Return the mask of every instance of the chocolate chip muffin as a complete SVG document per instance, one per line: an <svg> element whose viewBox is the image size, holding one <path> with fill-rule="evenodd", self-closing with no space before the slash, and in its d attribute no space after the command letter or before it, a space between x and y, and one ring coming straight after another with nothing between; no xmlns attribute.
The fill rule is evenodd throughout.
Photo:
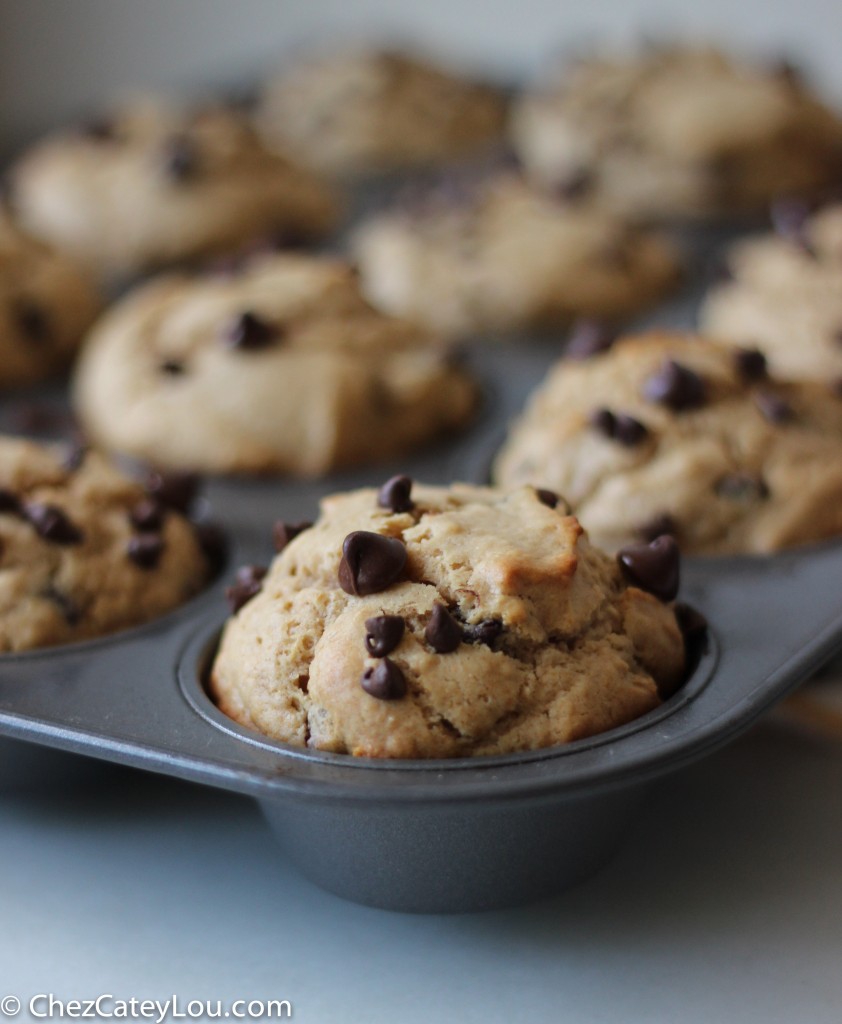
<svg viewBox="0 0 842 1024"><path fill-rule="evenodd" d="M0 388L17 388L33 384L63 369L70 361L82 337L99 310L100 300L92 283L84 272L65 257L20 231L0 207L0 357Z"/></svg>
<svg viewBox="0 0 842 1024"><path fill-rule="evenodd" d="M346 264L330 259L267 253L256 256L238 270L203 276L172 275L149 283L117 305L103 318L81 357L75 382L76 408L87 433L98 444L166 467L214 472L281 472L315 476L336 468L396 456L445 430L454 430L470 419L477 389L433 336L407 323L375 312L361 297L353 271Z"/></svg>
<svg viewBox="0 0 842 1024"><path fill-rule="evenodd" d="M791 64L760 68L712 49L677 47L651 49L636 56L605 56L579 60L562 69L556 80L522 99L513 109L512 140L530 175L547 187L588 195L610 209L635 218L695 218L759 212L778 195L815 193L838 181L842 165L842 121L814 96Z"/></svg>
<svg viewBox="0 0 842 1024"><path fill-rule="evenodd" d="M379 490L362 490L326 498L315 526L297 525L268 572L248 567L229 591L236 612L226 627L211 671L210 688L223 711L241 724L296 746L369 757L417 758L509 753L561 744L627 723L657 706L681 684L685 674L685 645L672 602L678 585L678 549L668 537L653 549L627 551L624 563L592 547L580 525L556 495L524 487L511 493L467 486L426 487L397 476Z"/></svg>
<svg viewBox="0 0 842 1024"><path fill-rule="evenodd" d="M293 64L265 86L258 110L257 120L268 139L287 148L311 166L331 174L354 175L441 163L479 150L502 137L506 108L502 95L493 87L469 81L409 55L392 52L353 51L314 56Z"/></svg>
<svg viewBox="0 0 842 1024"><path fill-rule="evenodd" d="M261 234L283 233L293 240L310 240L324 235L338 219L335 195L312 173L264 146L243 115L220 106L187 113L161 103L138 102L116 112L112 117L80 126L44 140L21 158L10 174L10 201L20 221L34 234L68 252L107 276L121 276L229 250Z"/></svg>
<svg viewBox="0 0 842 1024"><path fill-rule="evenodd" d="M513 174L503 174L460 190L433 193L418 205L375 217L358 231L352 245L367 296L381 308L454 336L528 328L555 328L582 314L610 320L625 318L655 302L679 281L678 259L670 244L656 235L633 228L604 212L533 189Z"/></svg>
<svg viewBox="0 0 842 1024"><path fill-rule="evenodd" d="M712 289L701 308L700 328L710 335L762 350L774 374L797 379L838 380L842 388L842 204L834 204L809 217L805 205L792 202L776 204L774 215L777 233L738 242L731 250L726 264L731 276Z"/></svg>
<svg viewBox="0 0 842 1024"><path fill-rule="evenodd" d="M582 361L564 360L555 367L514 426L495 463L494 478L506 487L527 483L563 490L594 542L611 549L629 542L667 534L675 537L683 550L696 553L762 553L842 534L842 393L826 383L780 383L769 376L760 351L733 348L690 336L654 333L619 341L610 351Z"/></svg>
<svg viewBox="0 0 842 1024"><path fill-rule="evenodd" d="M6 436L0 438L0 653L52 646L102 636L155 618L185 602L206 584L216 568L220 549L217 536L204 527L194 526L184 515L185 484L157 478L150 491L120 473L97 454L79 449L61 450Z"/></svg>

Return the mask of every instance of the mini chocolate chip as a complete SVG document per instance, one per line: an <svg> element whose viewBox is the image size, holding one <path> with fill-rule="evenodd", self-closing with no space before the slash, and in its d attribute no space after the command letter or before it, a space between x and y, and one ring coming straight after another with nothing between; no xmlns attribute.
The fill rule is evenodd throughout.
<svg viewBox="0 0 842 1024"><path fill-rule="evenodd" d="M617 336L616 332L597 320L584 318L577 321L568 339L565 351L566 358L576 360L584 360L603 353L609 350L615 342Z"/></svg>
<svg viewBox="0 0 842 1024"><path fill-rule="evenodd" d="M648 543L627 545L618 552L617 559L624 574L631 583L641 589L649 592L663 601L671 601L678 592L680 577L680 556L678 546L674 538L668 535L663 535Z"/></svg>
<svg viewBox="0 0 842 1024"><path fill-rule="evenodd" d="M297 536L302 532L310 528L313 524L308 521L303 521L296 523L289 523L279 520L273 524L273 539L275 551L279 553Z"/></svg>
<svg viewBox="0 0 842 1024"><path fill-rule="evenodd" d="M815 256L815 252L808 238L807 231L807 223L810 213L810 205L804 201L796 198L779 199L771 205L771 218L774 229L780 237L795 245L808 255Z"/></svg>
<svg viewBox="0 0 842 1024"><path fill-rule="evenodd" d="M52 336L52 329L49 314L40 304L30 300L20 300L13 306L13 317L18 330L27 340L39 345L48 343Z"/></svg>
<svg viewBox="0 0 842 1024"><path fill-rule="evenodd" d="M396 664L386 657L381 660L374 668L367 669L362 676L361 683L363 690L371 696L381 700L395 700L403 698L406 693L406 682L403 672Z"/></svg>
<svg viewBox="0 0 842 1024"><path fill-rule="evenodd" d="M173 472L165 473L158 471L150 471L146 479L146 489L149 495L167 507L185 514L188 513L198 494L201 484L201 479L197 474L188 472Z"/></svg>
<svg viewBox="0 0 842 1024"><path fill-rule="evenodd" d="M347 535L343 543L343 552L338 571L338 577L341 588L348 594L363 596L384 590L397 580L403 571L407 556L406 548L401 540L366 531L355 531Z"/></svg>
<svg viewBox="0 0 842 1024"><path fill-rule="evenodd" d="M96 117L83 122L79 127L79 133L85 138L98 142L110 142L115 140L117 136L116 124L113 119L106 117Z"/></svg>
<svg viewBox="0 0 842 1024"><path fill-rule="evenodd" d="M18 496L10 490L4 488L0 488L0 513L20 515L22 510L21 502Z"/></svg>
<svg viewBox="0 0 842 1024"><path fill-rule="evenodd" d="M76 626L81 619L82 613L78 606L65 594L50 585L41 593L43 597L51 602L59 608L65 620L69 626Z"/></svg>
<svg viewBox="0 0 842 1024"><path fill-rule="evenodd" d="M234 584L226 588L225 594L231 608L232 614L236 614L247 602L260 592L263 580L267 572L266 568L255 565L245 565L236 570Z"/></svg>
<svg viewBox="0 0 842 1024"><path fill-rule="evenodd" d="M200 169L200 158L196 144L187 136L182 134L171 137L165 145L163 155L163 167L166 174L172 181L180 183L186 182L196 177Z"/></svg>
<svg viewBox="0 0 842 1024"><path fill-rule="evenodd" d="M144 532L131 537L127 546L127 555L135 564L144 569L151 569L157 566L164 548L164 540L160 534L148 532Z"/></svg>
<svg viewBox="0 0 842 1024"><path fill-rule="evenodd" d="M378 506L389 510L394 513L408 512L414 508L414 504L411 498L411 491L413 482L410 477L403 475L396 475L391 478L383 485L378 493L377 502Z"/></svg>
<svg viewBox="0 0 842 1024"><path fill-rule="evenodd" d="M747 381L755 381L766 378L768 374L767 358L760 350L739 348L735 352L734 358L737 370L741 377Z"/></svg>
<svg viewBox="0 0 842 1024"><path fill-rule="evenodd" d="M706 619L698 610L683 602L675 602L674 611L679 628L683 634L685 649L686 674L688 678L696 668L701 658L708 651L708 623Z"/></svg>
<svg viewBox="0 0 842 1024"><path fill-rule="evenodd" d="M678 525L675 519L668 513L662 513L638 527L636 532L645 542L651 542L664 535L677 536L678 530Z"/></svg>
<svg viewBox="0 0 842 1024"><path fill-rule="evenodd" d="M69 472L75 472L79 470L84 463L90 448L83 443L77 442L70 442L67 447L66 452L62 460L62 467Z"/></svg>
<svg viewBox="0 0 842 1024"><path fill-rule="evenodd" d="M648 435L648 429L639 421L627 414L621 413L615 414L604 408L596 411L590 418L590 423L608 438L628 447L633 447L645 440Z"/></svg>
<svg viewBox="0 0 842 1024"><path fill-rule="evenodd" d="M162 528L166 512L165 506L159 501L152 498L144 498L134 505L129 512L129 520L134 528L143 532L157 532Z"/></svg>
<svg viewBox="0 0 842 1024"><path fill-rule="evenodd" d="M63 510L55 506L37 502L31 502L23 505L23 515L42 538L56 544L65 545L74 545L82 542L83 534L71 521Z"/></svg>
<svg viewBox="0 0 842 1024"><path fill-rule="evenodd" d="M476 624L466 626L463 631L463 636L464 642L471 644L480 643L491 647L502 632L504 627L500 620L492 619L485 619Z"/></svg>
<svg viewBox="0 0 842 1024"><path fill-rule="evenodd" d="M453 652L462 642L462 630L460 625L443 604L435 603L430 618L425 628L425 637L428 643L437 653L443 654Z"/></svg>
<svg viewBox="0 0 842 1024"><path fill-rule="evenodd" d="M185 374L186 370L184 362L173 359L169 359L162 361L159 365L159 370L164 374L171 376L180 376Z"/></svg>
<svg viewBox="0 0 842 1024"><path fill-rule="evenodd" d="M224 564L227 556L228 548L227 536L222 528L216 523L208 521L194 523L194 531L196 539L213 572L218 572Z"/></svg>
<svg viewBox="0 0 842 1024"><path fill-rule="evenodd" d="M558 494L550 490L541 488L536 488L536 496L541 503L551 508L556 508L558 505L560 500Z"/></svg>
<svg viewBox="0 0 842 1024"><path fill-rule="evenodd" d="M364 641L366 649L371 656L381 658L392 652L399 644L404 634L405 628L404 619L398 615L384 615L370 618L365 620L366 637Z"/></svg>
<svg viewBox="0 0 842 1024"><path fill-rule="evenodd" d="M757 389L753 395L756 406L765 419L771 423L777 425L785 423L793 419L794 411L788 402L771 391Z"/></svg>
<svg viewBox="0 0 842 1024"><path fill-rule="evenodd" d="M663 404L677 412L703 406L706 396L705 382L698 374L674 360L666 360L658 371L644 381L643 394L646 399Z"/></svg>
<svg viewBox="0 0 842 1024"><path fill-rule="evenodd" d="M567 202L583 198L590 190L593 184L593 176L589 169L581 168L572 173L566 178L556 184L553 191L560 200Z"/></svg>
<svg viewBox="0 0 842 1024"><path fill-rule="evenodd" d="M241 350L259 350L272 344L278 338L278 332L276 328L250 311L244 311L238 315L226 325L223 331L223 341L230 348Z"/></svg>
<svg viewBox="0 0 842 1024"><path fill-rule="evenodd" d="M724 476L718 480L715 486L716 494L727 499L739 501L750 501L768 498L769 490L765 482L760 478L747 473L732 473Z"/></svg>

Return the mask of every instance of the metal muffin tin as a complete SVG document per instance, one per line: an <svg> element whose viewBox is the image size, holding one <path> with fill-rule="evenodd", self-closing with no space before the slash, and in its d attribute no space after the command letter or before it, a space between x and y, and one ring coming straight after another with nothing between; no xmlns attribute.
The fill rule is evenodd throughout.
<svg viewBox="0 0 842 1024"><path fill-rule="evenodd" d="M680 597L702 610L712 626L710 647L686 685L661 708L621 728L562 747L507 756L425 761L379 761L305 751L266 739L226 719L211 703L202 684L227 610L222 591L235 565L271 559L270 526L278 518L295 521L314 517L318 498L335 490L378 484L398 470L426 482L485 481L490 458L506 424L560 353L558 344L522 340L505 347L479 343L468 348L467 360L485 386L484 406L472 429L399 463L339 474L321 481L214 479L205 494L214 518L228 530L232 545L229 563L214 585L175 612L143 626L97 640L59 648L0 657L0 734L228 789L255 797L275 830L282 851L315 883L352 900L394 910L421 912L470 911L523 903L568 887L595 870L612 855L649 784L732 739L842 647L842 543L815 546L773 557L685 560ZM692 323L692 295L661 307L654 322L676 327ZM696 257L704 262L710 247L708 237L692 239ZM15 421L15 401L6 401L0 420Z"/></svg>

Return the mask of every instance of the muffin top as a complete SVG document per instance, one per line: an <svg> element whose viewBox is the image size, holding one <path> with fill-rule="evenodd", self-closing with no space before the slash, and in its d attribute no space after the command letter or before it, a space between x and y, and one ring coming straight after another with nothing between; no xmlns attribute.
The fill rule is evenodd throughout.
<svg viewBox="0 0 842 1024"><path fill-rule="evenodd" d="M231 249L261 234L283 233L296 240L318 238L332 228L337 218L337 203L331 191L308 170L304 170L279 152L266 148L243 115L221 106L185 111L160 101L144 100L127 105L110 116L47 138L23 155L10 172L10 201L18 218L32 233L68 252L106 276L126 275Z"/></svg>
<svg viewBox="0 0 842 1024"><path fill-rule="evenodd" d="M258 111L258 121L267 139L281 144L307 164L330 174L360 174L438 163L468 154L496 141L502 134L506 109L504 99L496 89L454 75L427 62L402 53L358 50L313 56L290 65L265 86Z"/></svg>
<svg viewBox="0 0 842 1024"><path fill-rule="evenodd" d="M577 188L610 208L635 217L699 217L759 211L778 195L811 193L837 182L842 164L842 122L816 98L791 64L762 67L729 57L713 48L674 47L653 48L632 56L600 56L572 61L548 87L525 96L514 109L512 133L515 147L531 176L549 186L564 189Z"/></svg>
<svg viewBox="0 0 842 1024"><path fill-rule="evenodd" d="M211 674L211 690L223 711L245 726L294 745L370 757L416 758L505 753L556 745L621 725L652 709L681 684L685 669L684 641L671 602L678 584L677 548L665 537L655 551L632 552L625 571L618 561L591 546L582 528L558 496L526 487L511 493L462 485L443 488L414 485L407 477L396 477L379 491L367 489L326 498L315 526L276 529L281 550L266 574L252 566L241 570L229 593L236 613L226 626Z"/></svg>
<svg viewBox="0 0 842 1024"><path fill-rule="evenodd" d="M563 491L594 541L612 550L629 541L664 534L674 535L683 551L701 553L768 552L842 533L842 391L826 383L781 383L768 375L762 353L677 334L652 333L619 341L609 351L582 361L563 360L552 370L512 429L495 463L494 478L505 487L528 483Z"/></svg>
<svg viewBox="0 0 842 1024"><path fill-rule="evenodd" d="M75 384L76 407L86 431L96 443L168 468L223 472L284 472L313 476L337 467L390 458L468 420L475 406L476 390L472 381L451 359L438 338L407 323L374 311L360 294L355 274L347 264L332 259L268 253L257 255L238 268L204 276L172 275L145 285L112 308L93 333L79 363Z"/></svg>
<svg viewBox="0 0 842 1024"><path fill-rule="evenodd" d="M778 205L775 211L776 233L744 240L731 247L726 264L731 277L713 288L704 301L700 317L700 329L713 336L762 350L773 373L787 378L842 381L842 203L830 205L810 216L805 205L792 202Z"/></svg>
<svg viewBox="0 0 842 1024"><path fill-rule="evenodd" d="M154 479L149 490L124 476L98 454L80 449L49 448L18 438L0 437L0 651L7 652L57 645L104 635L150 620L178 606L199 591L212 576L220 550L216 534L189 521L184 513L192 490L187 481Z"/></svg>

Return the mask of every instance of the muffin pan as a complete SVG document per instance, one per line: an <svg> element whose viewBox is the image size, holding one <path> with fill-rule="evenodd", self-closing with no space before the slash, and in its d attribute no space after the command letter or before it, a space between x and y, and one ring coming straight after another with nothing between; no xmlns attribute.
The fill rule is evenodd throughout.
<svg viewBox="0 0 842 1024"><path fill-rule="evenodd" d="M561 747L506 756L429 761L376 761L301 750L267 739L226 719L203 690L205 674L227 610L222 592L236 565L271 559L270 525L277 517L292 521L314 517L319 496L335 490L379 483L398 470L432 483L461 479L482 482L502 429L559 353L556 347L525 342L521 347L473 347L466 356L485 385L485 406L471 431L400 463L339 474L321 482L219 479L210 481L205 496L215 518L227 528L232 542L229 563L213 586L178 610L154 622L103 639L0 658L0 733L243 793L258 799L286 855L314 882L351 900L397 910L423 912L469 911L521 903L563 889L595 870L612 854L649 783L732 739L842 647L842 542L815 546L767 558L685 559L680 597L704 612L711 625L710 646L686 685L659 709L619 729ZM661 311L660 321L677 323L675 308Z"/></svg>

